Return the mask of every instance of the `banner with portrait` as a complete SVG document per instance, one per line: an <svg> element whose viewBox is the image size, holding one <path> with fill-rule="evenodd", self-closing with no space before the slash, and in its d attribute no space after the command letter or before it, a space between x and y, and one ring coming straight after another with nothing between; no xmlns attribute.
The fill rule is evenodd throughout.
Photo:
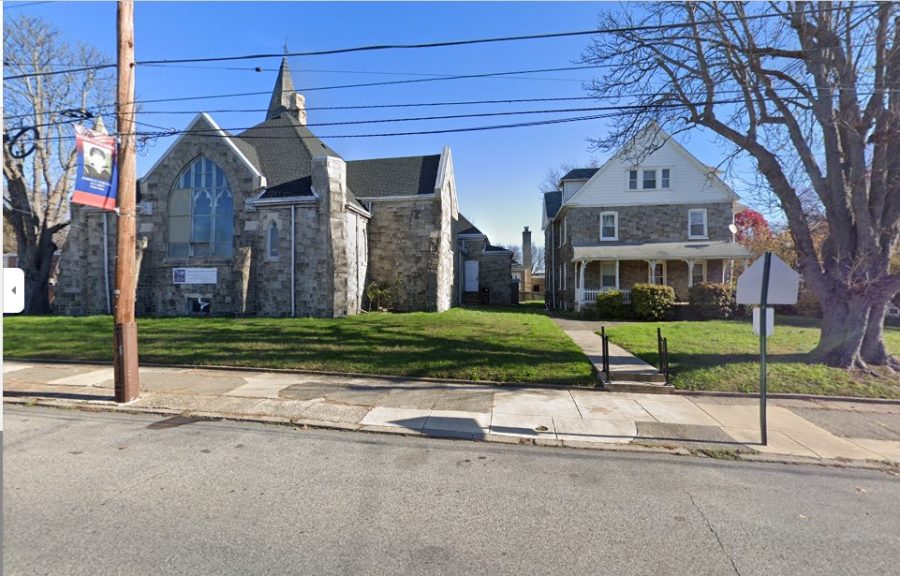
<svg viewBox="0 0 900 576"><path fill-rule="evenodd" d="M116 156L116 140L114 136L98 133L79 125L75 125L76 137L77 164L74 193L71 202L109 210L116 210L117 175Z"/></svg>

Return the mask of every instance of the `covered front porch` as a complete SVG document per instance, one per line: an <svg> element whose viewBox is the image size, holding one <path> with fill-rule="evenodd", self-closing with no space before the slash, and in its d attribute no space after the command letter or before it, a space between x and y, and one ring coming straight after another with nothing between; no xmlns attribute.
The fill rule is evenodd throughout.
<svg viewBox="0 0 900 576"><path fill-rule="evenodd" d="M749 259L750 253L740 245L728 242L691 242L687 243L657 243L605 246L579 246L574 248L575 280L575 298L574 307L578 310L595 303L597 295L605 291L616 290L621 292L626 303L630 301L631 286L638 283L647 283L672 286L679 300L687 301L690 288L696 284L706 282L731 282L735 260Z"/></svg>

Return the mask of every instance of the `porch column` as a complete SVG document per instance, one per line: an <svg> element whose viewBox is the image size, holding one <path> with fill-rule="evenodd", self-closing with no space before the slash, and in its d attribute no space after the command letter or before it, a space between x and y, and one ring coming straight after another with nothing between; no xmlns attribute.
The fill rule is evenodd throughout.
<svg viewBox="0 0 900 576"><path fill-rule="evenodd" d="M585 272L586 266L590 263L587 261L582 261L579 273L579 278L580 294L581 304L584 305L585 301L584 293L585 291Z"/></svg>
<svg viewBox="0 0 900 576"><path fill-rule="evenodd" d="M687 259L686 262L688 266L688 288L691 288L693 285L693 271L695 263L695 259Z"/></svg>
<svg viewBox="0 0 900 576"><path fill-rule="evenodd" d="M617 259L615 262L616 266L616 289L620 291L620 269L619 271L620 264L620 260Z"/></svg>
<svg viewBox="0 0 900 576"><path fill-rule="evenodd" d="M648 282L651 284L655 284L655 269L658 262L657 260L648 260L649 269L648 274Z"/></svg>
<svg viewBox="0 0 900 576"><path fill-rule="evenodd" d="M575 263L575 311L581 311L581 306L583 291L583 287L580 281L580 269L583 265L583 263L577 260Z"/></svg>

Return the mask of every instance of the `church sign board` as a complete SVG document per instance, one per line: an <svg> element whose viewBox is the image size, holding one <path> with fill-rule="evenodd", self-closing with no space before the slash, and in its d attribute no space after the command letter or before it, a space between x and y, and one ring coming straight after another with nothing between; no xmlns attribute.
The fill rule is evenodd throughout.
<svg viewBox="0 0 900 576"><path fill-rule="evenodd" d="M173 268L173 284L217 284L217 268Z"/></svg>

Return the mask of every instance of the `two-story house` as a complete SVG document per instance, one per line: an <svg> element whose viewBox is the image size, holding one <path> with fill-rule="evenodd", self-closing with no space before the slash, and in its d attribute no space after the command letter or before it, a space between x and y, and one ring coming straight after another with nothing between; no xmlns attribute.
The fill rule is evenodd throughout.
<svg viewBox="0 0 900 576"><path fill-rule="evenodd" d="M668 134L655 125L650 125L599 168L574 169L561 178L558 191L545 194L543 205L543 227L545 234L547 302L553 308L576 310L595 302L598 293L612 289L621 290L627 299L634 284L646 282L672 286L679 300L687 300L690 286L700 282L729 282L734 260L750 258L750 253L733 239L733 214L739 210L738 197L713 169L703 164Z"/></svg>

